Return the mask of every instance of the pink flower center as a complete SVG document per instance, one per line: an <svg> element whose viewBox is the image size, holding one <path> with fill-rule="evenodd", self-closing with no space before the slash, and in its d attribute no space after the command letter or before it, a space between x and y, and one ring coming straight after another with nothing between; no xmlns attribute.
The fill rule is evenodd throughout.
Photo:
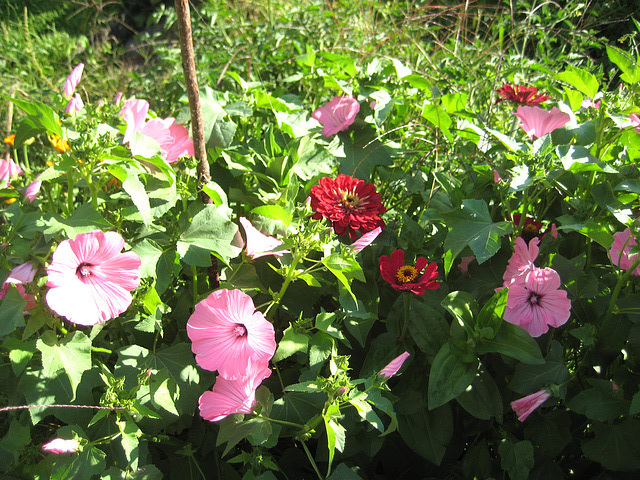
<svg viewBox="0 0 640 480"><path fill-rule="evenodd" d="M541 297L540 295L533 293L531 293L529 299L529 303L530 301L531 305L536 305L538 304Z"/></svg>
<svg viewBox="0 0 640 480"><path fill-rule="evenodd" d="M247 331L245 326L241 324L238 324L234 327L233 332L236 337L242 337L246 335Z"/></svg>
<svg viewBox="0 0 640 480"><path fill-rule="evenodd" d="M91 272L93 265L89 263L84 262L79 265L76 270L76 274L80 280L87 280L91 276Z"/></svg>

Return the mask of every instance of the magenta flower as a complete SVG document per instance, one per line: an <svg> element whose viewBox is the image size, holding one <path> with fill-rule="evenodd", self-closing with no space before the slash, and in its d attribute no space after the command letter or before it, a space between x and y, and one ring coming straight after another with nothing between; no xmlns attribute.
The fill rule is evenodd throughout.
<svg viewBox="0 0 640 480"><path fill-rule="evenodd" d="M344 96L339 97L335 96L332 100L312 113L312 117L318 121L323 125L322 136L329 137L341 131L345 131L354 121L360 109L360 105L356 99Z"/></svg>
<svg viewBox="0 0 640 480"><path fill-rule="evenodd" d="M224 378L220 374L217 378L212 391L207 391L202 394L199 400L199 407L201 416L206 420L212 421L218 421L229 415L239 413L247 414L252 413L253 408L256 404L255 392L260 383L272 373L266 364L254 363L250 368L246 378L232 380Z"/></svg>
<svg viewBox="0 0 640 480"><path fill-rule="evenodd" d="M24 192L24 197L32 204L41 188L42 181L38 181L39 173L34 180L27 187Z"/></svg>
<svg viewBox="0 0 640 480"><path fill-rule="evenodd" d="M511 402L511 407L518 416L518 420L522 422L535 410L547 400L550 396L546 389L542 389L542 390L524 397L518 400Z"/></svg>
<svg viewBox="0 0 640 480"><path fill-rule="evenodd" d="M10 158L6 159L2 158L4 159L0 159L0 188L6 188L9 184L12 179L23 173L23 171L17 163Z"/></svg>
<svg viewBox="0 0 640 480"><path fill-rule="evenodd" d="M274 326L260 312L256 311L251 297L239 290L220 289L213 292L205 299L199 302L187 323L187 333L192 342L192 350L195 354L197 363L203 368L209 370L217 370L221 376L229 380L240 379L247 376L254 363L265 364L273 357L276 347Z"/></svg>
<svg viewBox="0 0 640 480"><path fill-rule="evenodd" d="M16 287L20 295L25 299L27 303L24 308L25 311L36 305L35 301L35 295L26 293L24 285L33 281L37 270L30 261L13 268L5 280L1 290L0 291L0 299L4 299L8 291L10 284L14 284Z"/></svg>
<svg viewBox="0 0 640 480"><path fill-rule="evenodd" d="M599 100L595 102L593 100L589 99L583 99L581 103L581 107L586 109L590 108L599 109L601 105L601 101Z"/></svg>
<svg viewBox="0 0 640 480"><path fill-rule="evenodd" d="M80 81L83 71L84 67L84 63L80 63L76 65L68 76L64 84L64 92L67 97L71 97Z"/></svg>
<svg viewBox="0 0 640 480"><path fill-rule="evenodd" d="M640 133L640 117L636 114L630 114L630 119L632 124L635 128L634 129L635 132Z"/></svg>
<svg viewBox="0 0 640 480"><path fill-rule="evenodd" d="M135 132L140 130L144 124L149 108L149 104L146 100L138 99L132 99L130 100L126 100L124 106L119 112L120 116L122 114L127 125L123 141L125 144L129 142L133 136Z"/></svg>
<svg viewBox="0 0 640 480"><path fill-rule="evenodd" d="M411 355L406 351L395 358L386 366L379 372L383 377L387 379L395 376L402 366L406 359Z"/></svg>
<svg viewBox="0 0 640 480"><path fill-rule="evenodd" d="M638 258L638 253L632 254L630 256L631 249L637 245L636 241L629 228L628 228L622 232L618 232L613 235L614 241L610 250L609 251L609 255L613 264L623 270L628 270ZM640 265L635 269L633 271L631 275L640 276Z"/></svg>
<svg viewBox="0 0 640 480"><path fill-rule="evenodd" d="M499 184L502 180L501 176L500 176L498 171L494 169L493 171L494 179L494 183Z"/></svg>
<svg viewBox="0 0 640 480"><path fill-rule="evenodd" d="M557 107L553 107L551 111L547 111L535 106L531 107L527 106L519 106L515 115L521 121L520 125L525 131L532 141L534 137L539 138L550 132L567 124L570 120L570 116L566 113L560 111Z"/></svg>
<svg viewBox="0 0 640 480"><path fill-rule="evenodd" d="M515 239L514 252L508 262L503 278L504 282L502 287L507 287L515 283L523 284L526 274L535 269L534 263L539 253L539 247L538 249L539 239L533 236L528 245L521 236Z"/></svg>
<svg viewBox="0 0 640 480"><path fill-rule="evenodd" d="M476 259L476 257L472 255L473 256L468 256L462 257L458 267L462 274L467 275L468 275L469 265L472 261Z"/></svg>
<svg viewBox="0 0 640 480"><path fill-rule="evenodd" d="M174 162L180 158L186 156L195 156L193 141L189 137L189 133L186 127L180 124L176 124L174 117L169 117L164 121L167 121L169 130L170 140L169 144L161 144L162 154L163 158L169 163Z"/></svg>
<svg viewBox="0 0 640 480"><path fill-rule="evenodd" d="M533 337L538 337L548 331L549 326L558 327L566 323L570 316L571 302L567 297L567 292L559 289L561 284L560 277L556 271L550 268L541 269L537 268L526 274L524 283L512 283L509 288L506 308L504 314L504 320L525 329Z"/></svg>
<svg viewBox="0 0 640 480"><path fill-rule="evenodd" d="M246 238L246 253L249 258L256 259L265 256L272 255L279 257L286 253L290 253L289 250L281 250L273 251L283 243L282 241L270 236L264 235L253 226L247 218L241 217L239 220L245 232Z"/></svg>
<svg viewBox="0 0 640 480"><path fill-rule="evenodd" d="M79 447L79 442L75 440L71 440L59 438L55 438L42 446L42 449L45 451L56 454L67 453L71 453L76 452Z"/></svg>
<svg viewBox="0 0 640 480"><path fill-rule="evenodd" d="M372 243L378 236L383 229L379 226L373 230L362 235L358 240L354 241L351 245L355 253L357 253L361 251Z"/></svg>
<svg viewBox="0 0 640 480"><path fill-rule="evenodd" d="M65 113L73 114L77 111L84 109L84 104L79 94L77 93L71 97L65 109Z"/></svg>
<svg viewBox="0 0 640 480"><path fill-rule="evenodd" d="M77 235L74 239L62 241L54 252L51 265L47 268L48 278L47 286L51 287L46 296L47 305L59 315L65 317L71 322L82 325L95 325L116 317L127 310L132 301L130 291L138 287L140 280L140 271L141 261L138 255L132 251L120 253L124 246L124 239L116 232L94 231Z"/></svg>

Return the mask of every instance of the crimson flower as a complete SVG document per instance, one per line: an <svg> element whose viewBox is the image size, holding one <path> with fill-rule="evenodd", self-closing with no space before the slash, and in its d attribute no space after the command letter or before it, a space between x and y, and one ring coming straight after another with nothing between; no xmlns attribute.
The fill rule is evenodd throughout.
<svg viewBox="0 0 640 480"><path fill-rule="evenodd" d="M405 265L405 252L399 249L392 252L390 257L385 255L381 256L379 260L380 271L383 279L390 283L395 290L410 291L418 295L424 294L426 289L433 290L440 288L440 284L435 280L438 276L436 263L432 263L428 264L427 259L418 256L415 267L410 265Z"/></svg>
<svg viewBox="0 0 640 480"><path fill-rule="evenodd" d="M510 403L512 408L518 416L518 420L522 422L534 411L547 400L550 396L546 388L517 400Z"/></svg>
<svg viewBox="0 0 640 480"><path fill-rule="evenodd" d="M548 100L550 96L543 94L538 94L538 90L536 86L529 87L518 85L513 85L505 84L496 91L502 98L497 98L496 103L503 101L511 101L522 105L533 106L539 105L539 104Z"/></svg>
<svg viewBox="0 0 640 480"><path fill-rule="evenodd" d="M310 206L316 213L311 217L320 221L323 217L330 220L336 234L340 236L347 234L355 240L357 231L364 234L373 230L377 227L384 227L385 223L378 215L387 211L381 202L380 196L375 190L375 186L362 180L356 179L342 173L334 180L326 176L319 180L318 185L311 188L310 199Z"/></svg>
<svg viewBox="0 0 640 480"><path fill-rule="evenodd" d="M549 326L558 327L566 323L570 316L571 302L567 297L567 292L559 289L561 282L560 277L556 271L550 268L535 268L527 273L522 283L517 282L509 285L509 289L506 308L504 312L504 320L508 322L521 327L533 337L538 337L549 330Z"/></svg>
<svg viewBox="0 0 640 480"><path fill-rule="evenodd" d="M322 136L329 137L341 131L345 131L354 121L360 109L360 105L356 99L343 96L339 97L335 96L332 100L312 113L312 117L318 121L323 125Z"/></svg>

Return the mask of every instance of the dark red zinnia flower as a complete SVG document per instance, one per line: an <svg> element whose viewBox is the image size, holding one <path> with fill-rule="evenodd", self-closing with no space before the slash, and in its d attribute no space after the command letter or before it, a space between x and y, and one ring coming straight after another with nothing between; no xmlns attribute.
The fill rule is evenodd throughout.
<svg viewBox="0 0 640 480"><path fill-rule="evenodd" d="M385 223L378 215L387 211L381 202L380 195L376 192L373 184L341 174L334 180L326 176L318 181L318 185L311 188L310 201L311 208L316 212L312 217L317 220L328 218L332 223L335 233L340 236L347 234L353 239L357 237L356 230L363 234L373 230L377 227L384 227Z"/></svg>
<svg viewBox="0 0 640 480"><path fill-rule="evenodd" d="M550 96L543 94L538 94L538 90L537 87L529 87L518 85L514 85L504 84L501 88L497 89L497 93L504 98L499 98L495 101L498 103L505 100L528 106L535 106L548 100Z"/></svg>
<svg viewBox="0 0 640 480"><path fill-rule="evenodd" d="M428 263L427 259L418 256L415 267L405 264L405 252L399 249L392 252L391 257L384 255L379 258L380 271L383 279L390 283L395 290L410 291L418 295L424 294L426 289L434 290L439 288L440 284L435 280L438 276L436 263Z"/></svg>
<svg viewBox="0 0 640 480"><path fill-rule="evenodd" d="M555 238L557 234L555 230L555 224L551 224L543 233L542 229L544 224L529 217L525 217L521 234L520 235L528 244L531 239L538 237L541 241L548 232ZM521 218L521 214L513 214L513 223L517 228L520 224Z"/></svg>

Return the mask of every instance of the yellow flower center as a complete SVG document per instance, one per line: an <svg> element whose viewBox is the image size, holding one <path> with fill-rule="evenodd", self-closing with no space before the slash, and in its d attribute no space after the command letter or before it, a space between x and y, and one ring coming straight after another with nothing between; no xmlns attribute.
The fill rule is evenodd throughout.
<svg viewBox="0 0 640 480"><path fill-rule="evenodd" d="M418 275L418 273L415 267L408 265L404 265L397 270L396 275L397 279L400 284L405 284L410 282L414 280Z"/></svg>
<svg viewBox="0 0 640 480"><path fill-rule="evenodd" d="M343 192L342 195L341 201L341 205L349 209L354 209L358 206L359 200L359 198L354 194L350 192Z"/></svg>

